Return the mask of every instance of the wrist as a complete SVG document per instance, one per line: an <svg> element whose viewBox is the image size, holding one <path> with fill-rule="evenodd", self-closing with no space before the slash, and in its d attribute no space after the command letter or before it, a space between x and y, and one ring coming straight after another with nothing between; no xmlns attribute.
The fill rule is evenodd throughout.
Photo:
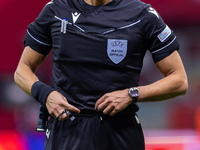
<svg viewBox="0 0 200 150"><path fill-rule="evenodd" d="M140 94L138 88L134 87L130 87L132 88L129 88L128 93L131 98L133 103L136 103L138 101L139 95Z"/></svg>
<svg viewBox="0 0 200 150"><path fill-rule="evenodd" d="M46 106L46 100L49 94L53 91L55 90L50 86L49 86L44 83L40 81L36 81L32 86L31 89L31 94L34 99L39 102L43 105Z"/></svg>

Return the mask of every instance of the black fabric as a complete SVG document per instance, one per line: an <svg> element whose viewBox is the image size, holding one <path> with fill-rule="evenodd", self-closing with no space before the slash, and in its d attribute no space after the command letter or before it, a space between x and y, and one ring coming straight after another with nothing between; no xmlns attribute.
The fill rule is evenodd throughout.
<svg viewBox="0 0 200 150"><path fill-rule="evenodd" d="M46 106L46 99L49 94L53 91L55 90L51 87L40 81L38 81L34 83L31 88L31 92L32 96L35 100L39 102L44 106Z"/></svg>
<svg viewBox="0 0 200 150"><path fill-rule="evenodd" d="M27 32L25 37L24 44L25 46L29 46L34 50L44 55L47 55L50 51L52 48L52 42L50 28L51 23L54 18L54 12L52 6L53 5L46 5L41 12L34 22L33 22L30 24L29 24Z"/></svg>
<svg viewBox="0 0 200 150"><path fill-rule="evenodd" d="M136 121L135 112L139 110L137 103L132 103L124 110L112 117L103 115L94 108L96 101L106 93L138 86L139 79L143 64L143 61L146 51L149 50L155 63L167 57L175 50L180 47L172 30L167 38L157 38L163 32L164 32L167 26L157 12L148 4L144 3L139 0L114 0L106 5L96 7L87 5L83 0L53 0L47 4L34 22L29 25L24 42L25 46L29 46L36 51L47 56L53 46L52 60L53 60L51 87L39 82L35 83L32 88L35 99L44 104L47 96L54 89L66 97L69 103L82 111L80 115L74 114L76 118L75 121L66 120L60 122L51 117L47 126L45 148L47 150L144 150L144 140L141 125ZM65 34L61 28L65 17L68 21Z"/></svg>
<svg viewBox="0 0 200 150"><path fill-rule="evenodd" d="M144 139L141 124L138 122L137 115L127 116L120 117L118 116L111 117L102 115L98 113L99 114L93 114L93 116L83 115L85 114L74 116L77 118L73 121L68 120L59 122L53 118L50 119L47 126L47 132L48 136L46 136L45 145L45 150L145 150Z"/></svg>
<svg viewBox="0 0 200 150"><path fill-rule="evenodd" d="M167 26L159 15L150 5L137 0L114 0L106 5L97 7L91 6L87 4L82 0L55 0L48 3L34 22L28 26L27 34L24 40L25 45L46 56L53 46L52 58L53 62L51 86L66 97L69 103L80 109L87 109L94 110L94 106L97 100L106 93L114 91L138 86L140 74L143 66L143 60L147 49L152 53L152 57L155 63L169 56L174 51L180 47L172 30L170 30L171 34L164 40L159 40L158 35L163 32ZM63 18L67 18L68 22L66 29L66 33L61 32L61 26ZM133 104L131 109L138 110L138 106ZM75 13L77 16L76 20L73 20Z"/></svg>

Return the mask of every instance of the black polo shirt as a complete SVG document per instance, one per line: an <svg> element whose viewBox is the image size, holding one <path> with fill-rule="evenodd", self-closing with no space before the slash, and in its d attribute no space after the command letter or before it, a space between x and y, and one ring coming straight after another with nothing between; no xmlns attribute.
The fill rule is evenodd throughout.
<svg viewBox="0 0 200 150"><path fill-rule="evenodd" d="M24 42L25 46L29 46L34 50L46 56L53 47L53 53L52 57L53 63L52 74L52 87L64 95L71 104L81 109L94 109L95 102L106 93L132 87L138 85L140 74L143 64L143 59L147 50L149 50L155 63L170 55L173 51L178 49L179 45L173 32L164 22L160 16L150 5L137 0L114 0L107 4L102 6L93 6L89 5L83 0L53 0L46 5L34 22L29 25ZM129 106L132 110L137 111L138 107L135 103Z"/></svg>

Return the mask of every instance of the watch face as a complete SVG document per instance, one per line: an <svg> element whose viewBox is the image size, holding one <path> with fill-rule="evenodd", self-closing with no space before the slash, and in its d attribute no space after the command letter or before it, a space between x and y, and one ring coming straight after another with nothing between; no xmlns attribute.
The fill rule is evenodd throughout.
<svg viewBox="0 0 200 150"><path fill-rule="evenodd" d="M138 97L139 95L139 93L137 89L135 88L131 88L130 93L132 96L133 97Z"/></svg>

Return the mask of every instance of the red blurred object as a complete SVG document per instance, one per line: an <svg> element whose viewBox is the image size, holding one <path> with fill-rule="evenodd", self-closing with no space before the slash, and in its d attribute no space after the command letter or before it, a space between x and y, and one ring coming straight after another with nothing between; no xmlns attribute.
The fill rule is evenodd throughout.
<svg viewBox="0 0 200 150"><path fill-rule="evenodd" d="M0 134L0 150L28 150L28 146L25 139L23 138L21 134L20 135L17 131L13 131L12 130L8 131L1 131Z"/></svg>
<svg viewBox="0 0 200 150"><path fill-rule="evenodd" d="M1 107L0 108L0 115L1 113L0 118L0 132L3 130L11 130L15 129L16 126L14 117L14 113L12 111L8 111L5 109Z"/></svg>
<svg viewBox="0 0 200 150"><path fill-rule="evenodd" d="M15 71L23 49L24 48L23 43L23 39L25 35L27 28L28 24L35 20L39 13L43 7L49 0L36 0L32 1L22 0L2 0L4 1L0 1L0 14L1 22L0 35L1 33L0 40L0 47L1 51L0 60L0 74L4 73L12 73Z"/></svg>
<svg viewBox="0 0 200 150"><path fill-rule="evenodd" d="M162 17L166 23L171 25L172 26L189 26L200 25L200 1L198 0L143 0L144 2L149 3L151 4L153 8L155 8Z"/></svg>

